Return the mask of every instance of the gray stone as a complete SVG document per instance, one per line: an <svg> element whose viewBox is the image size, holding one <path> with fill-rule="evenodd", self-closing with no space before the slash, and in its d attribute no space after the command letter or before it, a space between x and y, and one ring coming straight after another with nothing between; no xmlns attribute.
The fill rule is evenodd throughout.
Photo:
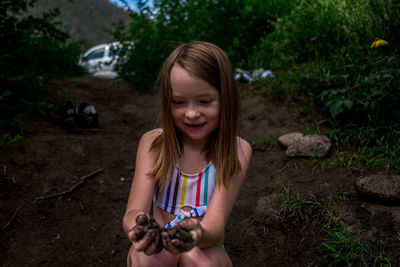
<svg viewBox="0 0 400 267"><path fill-rule="evenodd" d="M321 135L309 135L301 137L293 139L292 144L288 147L286 151L286 155L290 157L302 156L313 157L324 157L329 151L331 147L331 143L328 137Z"/></svg>
<svg viewBox="0 0 400 267"><path fill-rule="evenodd" d="M303 137L304 136L303 133L298 132L294 132L292 133L288 133L283 135L278 138L279 143L283 146L286 147L290 146L295 138Z"/></svg>
<svg viewBox="0 0 400 267"><path fill-rule="evenodd" d="M386 201L399 202L400 200L400 175L394 175L374 174L367 176L363 176L356 179L355 184L355 188L358 193L363 196L369 198Z"/></svg>

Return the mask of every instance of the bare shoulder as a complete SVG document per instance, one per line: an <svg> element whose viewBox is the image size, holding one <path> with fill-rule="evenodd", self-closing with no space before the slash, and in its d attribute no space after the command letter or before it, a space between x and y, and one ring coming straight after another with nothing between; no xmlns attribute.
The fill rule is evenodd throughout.
<svg viewBox="0 0 400 267"><path fill-rule="evenodd" d="M141 152L150 152L150 149L152 144L156 138L162 134L162 129L158 128L151 130L143 134L140 140L139 146L138 149L138 153Z"/></svg>
<svg viewBox="0 0 400 267"><path fill-rule="evenodd" d="M251 145L244 139L240 137L237 137L237 143L239 155L240 153L244 153L246 155L251 155L252 151Z"/></svg>
<svg viewBox="0 0 400 267"><path fill-rule="evenodd" d="M151 143L155 140L154 139L161 135L163 131L162 130L161 128L156 128L147 132L142 135L141 142L150 143Z"/></svg>
<svg viewBox="0 0 400 267"><path fill-rule="evenodd" d="M237 148L239 159L242 165L245 164L246 166L249 164L252 154L252 148L250 144L244 139L240 137L237 137Z"/></svg>

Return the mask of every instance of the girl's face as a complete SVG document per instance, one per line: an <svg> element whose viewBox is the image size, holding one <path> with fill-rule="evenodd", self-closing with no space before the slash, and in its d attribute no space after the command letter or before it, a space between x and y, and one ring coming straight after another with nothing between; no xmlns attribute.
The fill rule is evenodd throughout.
<svg viewBox="0 0 400 267"><path fill-rule="evenodd" d="M216 88L200 78L193 77L184 69L178 65L174 65L171 71L172 101L172 116L174 125L182 132L183 141L195 141L205 145L210 135L217 127L219 123L219 93Z"/></svg>

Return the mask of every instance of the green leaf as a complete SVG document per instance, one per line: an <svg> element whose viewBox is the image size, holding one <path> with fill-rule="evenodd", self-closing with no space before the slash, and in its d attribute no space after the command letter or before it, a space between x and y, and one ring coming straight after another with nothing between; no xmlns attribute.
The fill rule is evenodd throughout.
<svg viewBox="0 0 400 267"><path fill-rule="evenodd" d="M343 101L343 104L347 109L351 110L352 106L353 108L354 102L351 100L347 99Z"/></svg>
<svg viewBox="0 0 400 267"><path fill-rule="evenodd" d="M343 101L336 101L338 102L333 102L333 104L328 107L331 114L334 119L337 115L342 114L344 110L343 105Z"/></svg>

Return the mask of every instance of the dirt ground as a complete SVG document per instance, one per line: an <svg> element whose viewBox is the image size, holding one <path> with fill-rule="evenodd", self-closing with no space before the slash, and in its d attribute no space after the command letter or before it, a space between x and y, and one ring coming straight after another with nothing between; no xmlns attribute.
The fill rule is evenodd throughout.
<svg viewBox="0 0 400 267"><path fill-rule="evenodd" d="M134 171L135 153L141 135L154 127L156 114L154 107L155 96L151 94L140 95L133 86L113 80L84 76L78 78L54 82L50 87L56 90L71 89L75 105L85 101L95 106L99 115L100 130L96 132L83 131L72 133L40 116L26 123L26 130L21 141L0 148L0 211L1 243L0 266L125 266L127 253L130 243L123 233L121 224ZM324 162L303 158L289 159L285 154L285 150L277 144L277 136L293 131L306 132L308 127L323 119L323 112L313 108L306 115L302 110L307 101L299 99L290 103L276 101L263 104L258 92L242 92L242 112L241 135L253 145L253 157L247 178L226 229L225 246L235 266L323 266L333 262L332 258L323 258L328 253L320 243L327 236L304 226L308 223L297 221L287 222L280 220L277 214L283 188L289 188L292 195L303 199L312 196L323 202L334 192L347 192L346 200L337 203L335 207L344 222L361 231L359 235L362 241L367 241L372 252L365 265L373 266L375 259L378 266L386 258L394 266L400 266L400 207L383 205L359 200L352 184L359 174L343 169L332 163L336 158L335 146ZM383 250L376 245L380 239L385 243L384 254L378 257ZM60 192L61 196L39 199Z"/></svg>

